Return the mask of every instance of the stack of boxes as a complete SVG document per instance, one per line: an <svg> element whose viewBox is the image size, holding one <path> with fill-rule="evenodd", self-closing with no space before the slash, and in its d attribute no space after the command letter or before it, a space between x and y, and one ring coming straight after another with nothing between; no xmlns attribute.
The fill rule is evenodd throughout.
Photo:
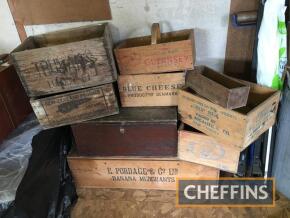
<svg viewBox="0 0 290 218"><path fill-rule="evenodd" d="M208 176L218 179L219 171L213 168L180 160L177 158L178 126L177 106L178 102L178 89L185 85L185 70L193 69L195 60L195 51L193 30L189 30L160 34L159 25L153 23L152 30L152 36L135 38L123 41L116 47L115 52L119 70L118 84L122 108L119 115L84 122L72 125L73 132L76 144L76 152L70 156L69 162L78 184L85 187L124 188L175 190L177 177L193 177L198 178ZM99 175L93 179L89 179L92 174ZM91 172L92 167L95 171Z"/></svg>
<svg viewBox="0 0 290 218"><path fill-rule="evenodd" d="M159 24L152 24L152 36L141 37L125 40L115 48L115 54L120 74L118 78L118 87L122 106L119 111L112 83L117 79L113 56L113 48L108 26L104 24L46 34L29 38L12 54L13 60L26 91L31 98L31 104L41 124L48 128L71 124L75 142L75 146L68 159L72 171L77 184L80 187L175 190L177 179L181 177L218 179L220 170L235 173L238 167L240 152L256 139L274 123L279 101L280 92L243 81L238 81L202 66L195 66L194 30L185 30L160 34Z"/></svg>
<svg viewBox="0 0 290 218"><path fill-rule="evenodd" d="M244 81L239 81L222 74L220 74L206 67L201 66L195 68L195 70L187 72L186 87L179 91L179 97L178 110L180 115L180 119L189 130L182 128L179 133L179 158L193 162L215 167L228 172L237 172L239 156L240 152L246 148L274 124L280 97L280 92L275 90ZM195 153L200 150L199 154L207 154L199 156ZM200 144L200 138L204 139ZM196 131L201 131L202 133Z"/></svg>
<svg viewBox="0 0 290 218"><path fill-rule="evenodd" d="M45 128L50 128L110 115L119 113L117 100L112 83L117 80L116 67L113 59L112 46L112 42L109 29L107 24L82 27L55 32L31 37L27 38L20 46L15 49L11 55L13 63L17 71L28 96L29 96L32 107L41 125Z"/></svg>
<svg viewBox="0 0 290 218"><path fill-rule="evenodd" d="M194 30L185 30L160 34L159 24L152 24L152 36L134 38L126 40L119 44L115 49L115 54L119 69L120 74L118 81L120 95L122 107L135 107L158 106L177 106L177 90L185 85L185 70L189 69L193 69L195 60Z"/></svg>

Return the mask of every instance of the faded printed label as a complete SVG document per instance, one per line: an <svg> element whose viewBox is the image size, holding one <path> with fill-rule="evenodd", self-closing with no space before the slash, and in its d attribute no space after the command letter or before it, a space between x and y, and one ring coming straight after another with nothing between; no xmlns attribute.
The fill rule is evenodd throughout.
<svg viewBox="0 0 290 218"><path fill-rule="evenodd" d="M96 88L85 90L82 92L80 92L66 96L56 98L46 99L42 100L42 104L47 114L46 121L49 126L56 126L61 124L65 124L94 118L111 114L118 110L116 103L116 99L111 84L111 92L103 93L102 88Z"/></svg>
<svg viewBox="0 0 290 218"><path fill-rule="evenodd" d="M237 137L242 139L242 133L236 130L239 130L243 131L243 123L240 123L241 119L239 119L235 113L229 112L225 110L221 110L216 107L213 104L204 102L194 98L190 95L185 94L184 95L182 91L180 97L182 102L179 106L179 112L181 115L183 121L189 125L212 136L223 138L228 138Z"/></svg>
<svg viewBox="0 0 290 218"><path fill-rule="evenodd" d="M123 96L127 98L138 98L155 97L172 96L176 96L178 95L177 90L184 86L184 83L169 84L149 85L135 85L132 83L128 83L126 84L120 88L120 92L121 91Z"/></svg>
<svg viewBox="0 0 290 218"><path fill-rule="evenodd" d="M272 121L274 122L275 115L277 110L277 101L273 102L271 106L267 105L263 107L265 108L259 112L253 120L251 120L251 124L248 130L247 139L249 141L251 141L255 139L264 131L271 126L269 122Z"/></svg>
<svg viewBox="0 0 290 218"><path fill-rule="evenodd" d="M111 180L111 181L116 182L127 181L131 182L132 181L136 182L149 183L155 182L158 183L174 183L176 182L176 178L175 178L178 174L178 168L157 167L155 168L137 168L115 167L107 167L107 172Z"/></svg>
<svg viewBox="0 0 290 218"><path fill-rule="evenodd" d="M178 89L182 88L185 84L185 73L176 73L178 74L154 75L148 75L140 77L136 75L137 76L122 77L119 81L119 89L121 97L122 103L125 103L125 105L132 105L136 104L134 103L147 105L160 104L168 104L177 105L178 93Z"/></svg>
<svg viewBox="0 0 290 218"><path fill-rule="evenodd" d="M97 61L97 57L93 55L90 51L86 51L88 52L73 54L68 56L62 57L57 57L49 59L43 59L33 63L36 73L26 75L27 82L34 82L46 80L47 84L49 88L69 86L76 83L83 83L93 80L91 79L102 74L101 67L102 67Z"/></svg>

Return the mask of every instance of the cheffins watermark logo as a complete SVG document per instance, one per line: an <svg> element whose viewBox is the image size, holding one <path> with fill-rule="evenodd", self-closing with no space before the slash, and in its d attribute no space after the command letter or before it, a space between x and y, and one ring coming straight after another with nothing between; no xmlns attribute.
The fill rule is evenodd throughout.
<svg viewBox="0 0 290 218"><path fill-rule="evenodd" d="M178 179L177 184L177 206L180 207L214 207L212 206L221 207L275 207L275 182L273 178L268 179L258 178L220 178L219 180L205 179Z"/></svg>

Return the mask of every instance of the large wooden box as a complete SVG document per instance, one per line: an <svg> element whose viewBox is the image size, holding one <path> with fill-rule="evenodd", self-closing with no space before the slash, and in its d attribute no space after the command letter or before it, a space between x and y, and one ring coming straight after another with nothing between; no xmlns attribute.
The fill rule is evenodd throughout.
<svg viewBox="0 0 290 218"><path fill-rule="evenodd" d="M178 109L183 122L208 135L225 142L236 146L242 150L258 138L263 133L274 124L279 103L280 96L280 92L272 89L243 81L244 84L250 85L250 91L247 106L238 109L232 110L227 109L213 103L197 95L191 90L186 88L179 91L179 96Z"/></svg>
<svg viewBox="0 0 290 218"><path fill-rule="evenodd" d="M179 72L177 73L148 74L146 75L120 75L118 78L118 84L121 102L123 107L136 107L159 106L177 106L178 102L178 89L183 87L185 84L185 72Z"/></svg>
<svg viewBox="0 0 290 218"><path fill-rule="evenodd" d="M206 178L219 179L219 170L209 167L197 164L179 160L175 158L142 158L130 158L124 159L118 158L107 158L85 157L78 156L74 154L68 155L68 162L75 181L78 188L114 188L137 189L146 189L169 190L176 190L178 178Z"/></svg>
<svg viewBox="0 0 290 218"><path fill-rule="evenodd" d="M165 72L182 71L188 69L193 69L195 61L195 55L194 30L184 30L160 34L160 30L152 28L152 36L148 36L128 39L120 43L115 49L115 54L119 69L121 74L135 74L158 73Z"/></svg>
<svg viewBox="0 0 290 218"><path fill-rule="evenodd" d="M59 94L47 97L35 99L30 100L32 107L41 125L45 128L51 128L59 126L67 125L101 117L117 114L119 111L117 100L115 95L114 88L112 84L105 84L105 85L83 89L76 91L72 91L67 93Z"/></svg>
<svg viewBox="0 0 290 218"><path fill-rule="evenodd" d="M29 103L29 100L23 88L15 70L13 66L0 66L0 142L14 129L26 118L26 116L32 112L32 109Z"/></svg>
<svg viewBox="0 0 290 218"><path fill-rule="evenodd" d="M103 118L72 125L73 134L75 139L77 152L79 155L94 156L172 156L177 157L177 112L176 108L120 108L120 114Z"/></svg>
<svg viewBox="0 0 290 218"><path fill-rule="evenodd" d="M107 23L100 25L94 25L59 31L30 37L25 40L20 46L15 49L11 55L12 59L23 85L26 90L27 94L31 97L41 96L89 87L91 87L116 81L117 76L113 55L111 35Z"/></svg>
<svg viewBox="0 0 290 218"><path fill-rule="evenodd" d="M198 66L193 70L187 71L186 82L186 86L194 90L198 94L203 97L223 107L230 109L240 108L241 107L246 106L249 93L250 87L236 80L235 80L228 76L219 73L207 67L203 66Z"/></svg>
<svg viewBox="0 0 290 218"><path fill-rule="evenodd" d="M182 123L179 128L178 135L178 158L182 160L204 165L207 166L212 167L228 172L235 173L237 172L240 154L240 150L236 147L232 145L223 143L210 136L208 136L202 133L187 125Z"/></svg>

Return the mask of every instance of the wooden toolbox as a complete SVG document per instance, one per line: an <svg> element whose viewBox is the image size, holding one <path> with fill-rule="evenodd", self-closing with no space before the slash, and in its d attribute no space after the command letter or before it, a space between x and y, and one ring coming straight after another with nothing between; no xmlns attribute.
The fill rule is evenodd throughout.
<svg viewBox="0 0 290 218"><path fill-rule="evenodd" d="M119 112L118 104L114 90L113 84L106 84L100 86L83 89L41 98L35 99L30 100L32 107L41 125L45 128L51 128L59 126L66 125L83 121L116 114Z"/></svg>
<svg viewBox="0 0 290 218"><path fill-rule="evenodd" d="M29 37L18 47L11 54L13 63L15 66L24 87L27 93L30 97L35 97L48 95L54 93L58 93L114 82L117 78L116 69L113 56L112 41L109 29L107 24L100 24L53 32L35 36Z"/></svg>
<svg viewBox="0 0 290 218"><path fill-rule="evenodd" d="M249 86L231 78L231 77L219 73L207 67L203 66L199 66L192 70L187 72L186 81L186 86L194 90L198 94L203 97L223 107L230 109L240 108L241 107L246 106L250 88Z"/></svg>
<svg viewBox="0 0 290 218"><path fill-rule="evenodd" d="M32 109L29 103L29 100L23 88L15 70L13 66L7 65L9 66L0 66L0 144L3 139L8 136L8 134L18 126L32 111Z"/></svg>
<svg viewBox="0 0 290 218"><path fill-rule="evenodd" d="M152 36L148 36L128 39L119 44L115 49L115 54L119 68L120 74L135 74L158 73L165 72L182 71L188 69L193 69L195 61L195 55L194 32L192 29L160 34L159 24L152 24Z"/></svg>
<svg viewBox="0 0 290 218"><path fill-rule="evenodd" d="M120 75L118 78L118 84L121 102L123 107L136 107L159 106L177 106L178 100L178 89L182 88L185 84L185 72L179 72L177 73L148 74L146 75Z"/></svg>
<svg viewBox="0 0 290 218"><path fill-rule="evenodd" d="M75 154L70 154L68 157L68 162L75 181L78 188L114 188L137 189L146 189L169 190L176 190L178 178L206 178L219 179L219 170L209 167L197 164L179 160L175 158L131 158L124 159L118 158L107 158L85 157L78 156Z"/></svg>
<svg viewBox="0 0 290 218"><path fill-rule="evenodd" d="M120 114L113 116L103 118L72 125L73 134L75 138L77 152L79 155L100 156L172 156L177 157L177 112L176 108L170 107L168 108L120 108Z"/></svg>
<svg viewBox="0 0 290 218"><path fill-rule="evenodd" d="M178 137L178 158L182 160L204 165L212 167L228 172L235 173L237 172L240 154L240 150L236 147L228 144L222 143L218 141L212 137L206 135L183 123L179 126Z"/></svg>
<svg viewBox="0 0 290 218"><path fill-rule="evenodd" d="M243 81L243 83L250 86L250 91L247 105L248 106L233 110L227 109L213 103L197 95L190 89L186 88L179 91L179 95L178 110L181 116L181 120L185 123L206 134L229 144L235 145L242 150L258 138L263 133L274 124L278 107L280 96L280 92L272 89L255 84Z"/></svg>

